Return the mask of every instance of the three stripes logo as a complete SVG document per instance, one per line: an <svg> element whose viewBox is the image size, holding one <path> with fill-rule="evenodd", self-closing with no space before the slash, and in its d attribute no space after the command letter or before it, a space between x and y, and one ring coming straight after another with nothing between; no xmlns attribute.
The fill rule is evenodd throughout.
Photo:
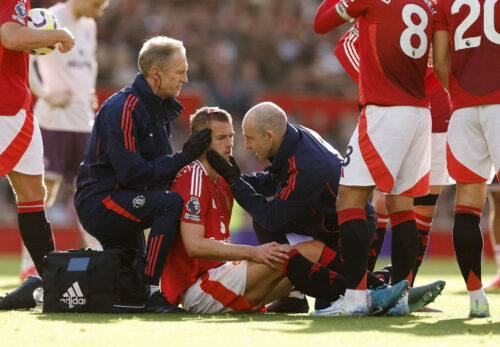
<svg viewBox="0 0 500 347"><path fill-rule="evenodd" d="M85 305L86 303L86 299L81 290L78 281L76 281L67 289L60 301L68 305L69 308L73 308L75 306L81 305Z"/></svg>

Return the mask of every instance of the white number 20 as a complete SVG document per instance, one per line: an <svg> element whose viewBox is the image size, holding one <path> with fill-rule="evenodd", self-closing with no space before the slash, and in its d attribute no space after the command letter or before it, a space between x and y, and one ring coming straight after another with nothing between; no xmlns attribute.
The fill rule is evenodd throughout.
<svg viewBox="0 0 500 347"><path fill-rule="evenodd" d="M456 50L478 47L481 41L481 36L477 36L466 38L463 37L465 32L469 29L480 16L481 6L478 0L456 0L451 7L451 14L455 14L459 12L461 7L465 5L470 8L470 12L463 22L458 25L455 32L454 41ZM500 34L495 29L494 17L495 15L495 5L498 0L486 0L484 4L484 32L487 39L496 44L500 44Z"/></svg>
<svg viewBox="0 0 500 347"><path fill-rule="evenodd" d="M400 40L400 45L404 53L411 58L418 59L422 57L427 51L428 40L425 32L428 22L428 16L424 9L415 4L406 4L402 10L402 18L407 27L402 33ZM420 39L420 43L418 47L413 47L411 43L411 39L413 35L417 35ZM411 16L415 13L420 19L420 23L417 25L412 21Z"/></svg>

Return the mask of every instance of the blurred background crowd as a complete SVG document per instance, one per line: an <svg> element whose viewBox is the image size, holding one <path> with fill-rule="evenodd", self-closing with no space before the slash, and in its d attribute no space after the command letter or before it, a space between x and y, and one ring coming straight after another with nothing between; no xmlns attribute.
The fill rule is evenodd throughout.
<svg viewBox="0 0 500 347"><path fill-rule="evenodd" d="M182 88L181 95L196 95L200 105L216 105L229 111L235 119L236 140L235 145L235 156L242 164L244 172L262 168L265 163L257 163L252 154L245 151L241 131L240 122L243 115L255 102L265 99L270 95L279 95L291 105L297 104L297 100L309 100L291 108L277 102L285 109L291 120L308 126L319 132L342 153L356 124L357 118L357 86L344 71L334 55L334 45L349 27L345 25L327 35L321 36L313 33L312 22L322 0L171 0L167 1L147 0L110 0L109 6L98 20L98 90L115 91L131 83L137 71L137 54L144 41L155 35L166 35L183 41L186 47L189 66L189 83ZM58 201L49 211L49 217L55 226L73 222L72 192L69 188L59 194ZM12 194L3 177L0 181L0 224L16 224L15 206ZM435 228L450 229L452 222L453 187L445 190L440 199ZM176 122L173 138L178 149L188 135L186 124L187 114L182 114L183 121ZM49 7L58 2L53 0L32 0L32 7ZM330 104L324 100L336 100Z"/></svg>

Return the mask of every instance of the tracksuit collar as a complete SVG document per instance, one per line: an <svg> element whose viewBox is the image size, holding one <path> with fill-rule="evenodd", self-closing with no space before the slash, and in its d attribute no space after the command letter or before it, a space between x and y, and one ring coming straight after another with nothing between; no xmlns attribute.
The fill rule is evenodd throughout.
<svg viewBox="0 0 500 347"><path fill-rule="evenodd" d="M140 97L146 107L150 108L154 113L162 115L167 121L172 121L178 117L185 108L173 97L168 98L164 100L160 96L155 95L153 91L142 74L138 73L135 78L132 86L136 88L140 95Z"/></svg>
<svg viewBox="0 0 500 347"><path fill-rule="evenodd" d="M271 173L275 173L279 171L282 165L286 163L291 154L295 151L296 144L300 141L301 136L297 128L289 123L287 123L287 130L284 137L283 141L277 152L275 156L271 158L271 166L268 168Z"/></svg>

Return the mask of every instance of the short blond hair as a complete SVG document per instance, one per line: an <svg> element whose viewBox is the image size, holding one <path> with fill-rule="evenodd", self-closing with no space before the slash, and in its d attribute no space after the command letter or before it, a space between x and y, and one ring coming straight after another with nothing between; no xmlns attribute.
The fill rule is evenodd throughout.
<svg viewBox="0 0 500 347"><path fill-rule="evenodd" d="M153 66L157 66L162 69L167 68L170 61L171 57L175 52L180 51L185 55L186 51L182 41L170 38L166 36L156 36L144 42L144 43L139 53L138 64L139 71L146 77L148 76L150 70Z"/></svg>
<svg viewBox="0 0 500 347"><path fill-rule="evenodd" d="M226 111L217 107L203 107L198 109L194 114L190 115L189 122L192 133L201 130L210 126L210 122L212 121L227 122L232 124L232 118L230 114Z"/></svg>

